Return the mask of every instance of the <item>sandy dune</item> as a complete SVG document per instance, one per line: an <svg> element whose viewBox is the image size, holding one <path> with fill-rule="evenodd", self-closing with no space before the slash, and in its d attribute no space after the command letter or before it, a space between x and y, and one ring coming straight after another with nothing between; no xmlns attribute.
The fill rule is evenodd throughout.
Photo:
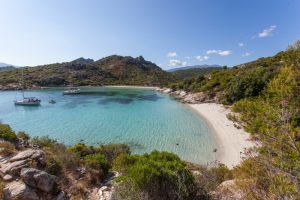
<svg viewBox="0 0 300 200"><path fill-rule="evenodd" d="M241 129L234 128L233 122L227 119L226 114L230 112L230 110L225 108L222 104L209 103L205 103L203 104L190 104L189 106L191 107L207 120L208 123L212 126L214 134L218 147L217 151L218 155L218 160L222 163L231 168L239 164L242 159L243 153L245 148L254 147L254 142L249 141L250 134Z"/></svg>

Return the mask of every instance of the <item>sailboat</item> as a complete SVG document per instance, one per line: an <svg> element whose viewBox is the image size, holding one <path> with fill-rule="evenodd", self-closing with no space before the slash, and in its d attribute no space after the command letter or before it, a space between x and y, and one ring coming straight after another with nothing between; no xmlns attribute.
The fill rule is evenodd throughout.
<svg viewBox="0 0 300 200"><path fill-rule="evenodd" d="M21 83L22 93L23 99L17 100L14 101L15 106L16 105L31 106L39 106L41 101L41 100L35 97L25 97L24 92L24 77L23 68L22 70L22 76Z"/></svg>

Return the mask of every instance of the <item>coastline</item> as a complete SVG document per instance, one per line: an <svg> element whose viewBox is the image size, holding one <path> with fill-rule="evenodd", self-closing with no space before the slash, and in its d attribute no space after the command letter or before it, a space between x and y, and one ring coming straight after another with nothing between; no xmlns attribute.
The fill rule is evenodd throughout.
<svg viewBox="0 0 300 200"><path fill-rule="evenodd" d="M99 87L103 87L118 88L131 88L144 89L148 89L155 90L159 89L159 87L153 86L147 86L129 85L112 85L94 86L90 86L86 85L88 86L75 86L81 88ZM42 90L46 89L61 88L68 88L71 86L47 86L43 87L40 86L36 87L32 87L24 89L29 91L32 90ZM0 91L17 91L22 89L16 88L2 88L0 84Z"/></svg>
<svg viewBox="0 0 300 200"><path fill-rule="evenodd" d="M152 89L154 90L159 88L160 87L150 86L146 86L130 85L105 85L101 87L106 87L121 88L130 88L145 89Z"/></svg>
<svg viewBox="0 0 300 200"><path fill-rule="evenodd" d="M250 141L250 134L246 132L242 129L239 129L235 127L233 122L228 119L226 115L231 111L223 106L224 105L213 103L203 103L201 104L186 104L195 111L202 117L204 118L212 129L213 136L216 142L217 146L217 160L221 163L225 164L229 169L231 169L239 164L242 160L243 154L245 149L255 146L254 142Z"/></svg>

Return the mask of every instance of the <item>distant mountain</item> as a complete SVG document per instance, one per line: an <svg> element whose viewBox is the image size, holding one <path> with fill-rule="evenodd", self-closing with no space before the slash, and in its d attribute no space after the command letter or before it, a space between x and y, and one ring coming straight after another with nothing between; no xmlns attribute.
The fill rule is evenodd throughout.
<svg viewBox="0 0 300 200"><path fill-rule="evenodd" d="M0 67L3 67L12 66L12 65L0 62Z"/></svg>
<svg viewBox="0 0 300 200"><path fill-rule="evenodd" d="M159 86L164 84L168 81L174 80L174 76L171 74L163 70L155 64L149 61L146 61L142 56L135 58L129 56L125 56L112 55L96 61L91 59L79 58L70 62L52 64L33 67L28 67L24 68L24 75L27 86L35 85L42 86L62 86L73 85L77 86L92 85L96 86L99 85L115 85L119 84L128 85L132 85ZM17 83L20 76L19 71L15 70L11 70L9 71L0 71L0 85L5 85L9 83Z"/></svg>
<svg viewBox="0 0 300 200"><path fill-rule="evenodd" d="M204 64L206 65L198 65L190 66L182 67L174 68L166 71L170 72L174 72L180 70L194 69L197 68L197 69L200 68L207 68L214 67L212 68L221 67L220 65L208 65Z"/></svg>
<svg viewBox="0 0 300 200"><path fill-rule="evenodd" d="M0 62L0 71L4 71L14 69L14 67L13 66L9 64L3 63Z"/></svg>

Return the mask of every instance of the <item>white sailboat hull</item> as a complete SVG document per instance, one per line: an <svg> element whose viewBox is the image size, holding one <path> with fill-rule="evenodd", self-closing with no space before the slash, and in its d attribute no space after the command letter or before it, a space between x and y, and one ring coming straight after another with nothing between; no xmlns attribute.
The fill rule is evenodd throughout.
<svg viewBox="0 0 300 200"><path fill-rule="evenodd" d="M39 106L41 101L39 100L33 100L35 101L27 99L22 99L24 100L18 100L14 101L14 104L17 105L32 106Z"/></svg>

